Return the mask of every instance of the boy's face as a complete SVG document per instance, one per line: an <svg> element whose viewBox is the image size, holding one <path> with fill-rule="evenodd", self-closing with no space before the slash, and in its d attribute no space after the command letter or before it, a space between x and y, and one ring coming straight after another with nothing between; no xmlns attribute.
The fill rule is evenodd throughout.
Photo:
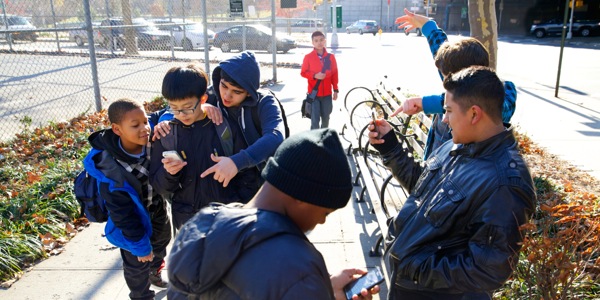
<svg viewBox="0 0 600 300"><path fill-rule="evenodd" d="M178 100L168 100L169 107L169 111L174 114L174 117L185 125L190 125L204 117L204 113L202 110L200 105L205 102L208 96L204 94L200 99L196 97L191 97Z"/></svg>
<svg viewBox="0 0 600 300"><path fill-rule="evenodd" d="M325 48L326 44L326 40L324 36L316 36L312 38L312 42L313 46L316 50L321 50Z"/></svg>
<svg viewBox="0 0 600 300"><path fill-rule="evenodd" d="M326 208L318 206L305 202L298 200L294 200L296 201L295 205L287 210L287 214L302 231L306 233L312 230L319 224L324 224L327 216L335 210L335 209Z"/></svg>
<svg viewBox="0 0 600 300"><path fill-rule="evenodd" d="M472 118L468 110L464 110L454 101L454 97L452 92L447 92L445 98L445 104L444 108L446 112L443 117L443 122L449 125L452 131L452 139L455 144L466 144L470 143L474 141L471 135L473 131L471 127Z"/></svg>
<svg viewBox="0 0 600 300"><path fill-rule="evenodd" d="M222 79L220 81L220 87L219 89L221 98L225 107L237 107L246 99L249 94L246 90L235 86L226 81Z"/></svg>
<svg viewBox="0 0 600 300"><path fill-rule="evenodd" d="M113 123L111 126L114 132L120 137L123 148L128 152L133 154L137 154L141 152L143 146L147 144L150 131L150 126L144 110L140 108L131 110L124 114L122 121L119 123Z"/></svg>

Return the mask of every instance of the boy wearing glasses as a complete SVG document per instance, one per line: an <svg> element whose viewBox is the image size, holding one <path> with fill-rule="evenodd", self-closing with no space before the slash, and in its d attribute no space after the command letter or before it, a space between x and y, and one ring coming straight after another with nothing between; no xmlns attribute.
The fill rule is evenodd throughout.
<svg viewBox="0 0 600 300"><path fill-rule="evenodd" d="M179 228L199 210L211 202L229 203L234 202L247 202L252 196L255 190L246 188L251 181L250 186L259 185L257 175L241 171L229 184L230 188L226 188L219 182L210 178L203 179L199 176L203 171L213 166L215 163L210 156L224 153L223 147L217 132L216 125L209 119L201 108L207 99L208 76L197 64L191 64L184 67L175 67L170 69L163 79L162 94L167 99L170 113L174 115L174 119L170 121L171 133L175 135L174 148L168 150L161 140L153 144L154 148L150 170L152 186L161 194L172 193L172 216L174 227ZM233 151L237 152L245 147L240 133L235 126L230 126L233 143ZM163 156L163 151L174 150L179 157Z"/></svg>

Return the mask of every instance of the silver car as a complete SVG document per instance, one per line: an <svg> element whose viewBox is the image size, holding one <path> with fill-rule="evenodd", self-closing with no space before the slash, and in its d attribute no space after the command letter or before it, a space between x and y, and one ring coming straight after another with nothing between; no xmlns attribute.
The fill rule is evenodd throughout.
<svg viewBox="0 0 600 300"><path fill-rule="evenodd" d="M378 26L376 21L372 20L358 20L351 25L347 27L346 28L346 32L349 34L353 32L356 32L362 35L364 33L371 33L374 35L376 35L379 29L379 26Z"/></svg>
<svg viewBox="0 0 600 300"><path fill-rule="evenodd" d="M162 31L168 32L173 31L173 38L176 47L181 47L186 51L190 51L194 49L202 49L206 48L204 44L204 29L201 23L190 22L181 20L173 19L172 21L164 20L154 20L155 25ZM215 32L207 28L208 44L208 49L210 50L214 41Z"/></svg>

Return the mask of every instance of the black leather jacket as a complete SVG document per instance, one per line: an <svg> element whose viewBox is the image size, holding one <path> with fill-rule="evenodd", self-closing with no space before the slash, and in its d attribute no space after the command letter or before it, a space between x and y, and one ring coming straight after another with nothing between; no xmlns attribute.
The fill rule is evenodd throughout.
<svg viewBox="0 0 600 300"><path fill-rule="evenodd" d="M522 240L519 225L526 223L534 209L536 197L531 176L527 167L518 151L516 141L511 128L485 141L464 145L456 145L449 141L436 150L423 166L416 162L398 142L392 132L385 136L386 143L375 147L381 152L385 164L410 195L401 210L391 223L386 243L386 255L392 268L394 290L417 291L422 294L433 293L442 299L437 293L458 295L472 292L486 294L500 287L511 274Z"/></svg>

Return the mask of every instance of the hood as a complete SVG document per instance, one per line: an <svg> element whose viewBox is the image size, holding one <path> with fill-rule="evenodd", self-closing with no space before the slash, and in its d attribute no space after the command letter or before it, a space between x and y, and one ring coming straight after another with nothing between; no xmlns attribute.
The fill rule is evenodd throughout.
<svg viewBox="0 0 600 300"><path fill-rule="evenodd" d="M221 279L229 272L232 265L244 251L263 241L282 234L293 234L305 239L307 238L290 219L283 215L265 210L249 209L242 208L240 203L227 205L212 203L207 207L203 209L184 225L175 240L168 260L169 264L168 272L170 284L177 290L184 293L199 295L219 284Z"/></svg>
<svg viewBox="0 0 600 300"><path fill-rule="evenodd" d="M252 99L258 101L258 95L257 91L260 86L260 70L259 65L253 53L249 51L244 51L239 54L221 62L218 67L214 69L212 77L213 82L213 86L217 92L218 96L219 85L221 77L220 74L221 69L225 71L230 76L243 88L249 93Z"/></svg>
<svg viewBox="0 0 600 300"><path fill-rule="evenodd" d="M97 131L92 134L87 138L92 147L99 150L105 150L112 156L122 161L129 163L135 163L139 160L134 157L127 155L121 148L119 144L119 136L114 133L111 129L106 129Z"/></svg>

